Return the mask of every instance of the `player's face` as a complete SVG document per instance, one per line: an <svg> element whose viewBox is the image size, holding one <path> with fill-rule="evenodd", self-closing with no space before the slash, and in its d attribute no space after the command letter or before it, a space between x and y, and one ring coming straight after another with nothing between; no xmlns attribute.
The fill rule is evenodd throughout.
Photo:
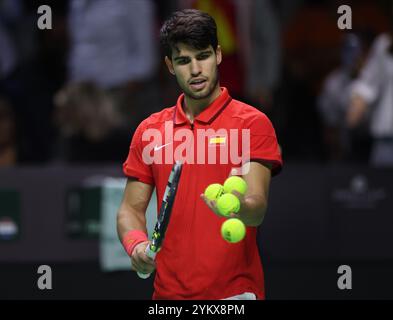
<svg viewBox="0 0 393 320"><path fill-rule="evenodd" d="M167 56L165 60L170 72L176 76L178 84L186 96L196 100L204 99L210 96L218 85L218 66L222 61L221 50L219 45L215 53L211 45L208 48L201 50L196 49L185 44L179 43L177 47L178 50L173 50L172 59L170 60Z"/></svg>

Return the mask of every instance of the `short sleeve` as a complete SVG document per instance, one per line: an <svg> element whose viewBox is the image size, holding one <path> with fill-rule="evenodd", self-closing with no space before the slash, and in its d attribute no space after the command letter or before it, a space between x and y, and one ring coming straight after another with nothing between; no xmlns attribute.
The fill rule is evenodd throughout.
<svg viewBox="0 0 393 320"><path fill-rule="evenodd" d="M249 155L250 161L256 161L272 165L272 175L276 175L281 171L283 164L280 148L278 144L277 138L273 126L271 122L267 117L267 116L262 113L257 116L253 118L249 125L250 133L250 153Z"/></svg>
<svg viewBox="0 0 393 320"><path fill-rule="evenodd" d="M135 178L141 182L152 185L154 184L154 180L151 168L151 165L147 164L143 161L142 154L142 135L146 127L143 121L136 130L132 139L127 159L123 164L123 171L126 176L129 177Z"/></svg>

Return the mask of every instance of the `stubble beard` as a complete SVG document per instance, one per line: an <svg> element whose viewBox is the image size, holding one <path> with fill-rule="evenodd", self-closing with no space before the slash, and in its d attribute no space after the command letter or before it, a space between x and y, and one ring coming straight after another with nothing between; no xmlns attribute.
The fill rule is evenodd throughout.
<svg viewBox="0 0 393 320"><path fill-rule="evenodd" d="M207 98L213 93L217 86L219 81L219 77L218 68L216 68L215 73L210 84L206 93L206 94L201 95L197 94L195 94L187 87L186 86L188 85L184 85L184 88L183 86L179 84L181 88L185 95L186 96L191 99L198 100L202 100Z"/></svg>

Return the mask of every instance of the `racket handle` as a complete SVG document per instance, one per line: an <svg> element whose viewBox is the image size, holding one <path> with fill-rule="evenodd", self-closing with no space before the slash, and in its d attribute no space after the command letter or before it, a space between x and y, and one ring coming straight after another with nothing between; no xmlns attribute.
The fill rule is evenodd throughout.
<svg viewBox="0 0 393 320"><path fill-rule="evenodd" d="M145 273L137 272L137 275L140 277L138 278L145 279L149 278L151 274L149 273Z"/></svg>
<svg viewBox="0 0 393 320"><path fill-rule="evenodd" d="M156 255L156 253L151 250L150 249L150 244L148 244L145 251L146 255L154 260ZM150 277L151 273L145 273L137 272L137 275L142 279L146 279Z"/></svg>

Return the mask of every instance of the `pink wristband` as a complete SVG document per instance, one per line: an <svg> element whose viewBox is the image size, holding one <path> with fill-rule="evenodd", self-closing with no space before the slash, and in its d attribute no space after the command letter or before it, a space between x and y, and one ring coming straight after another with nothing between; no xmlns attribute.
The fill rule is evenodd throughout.
<svg viewBox="0 0 393 320"><path fill-rule="evenodd" d="M129 230L123 238L122 243L125 250L129 256L131 256L134 249L138 244L149 240L147 236L143 231L139 230Z"/></svg>

